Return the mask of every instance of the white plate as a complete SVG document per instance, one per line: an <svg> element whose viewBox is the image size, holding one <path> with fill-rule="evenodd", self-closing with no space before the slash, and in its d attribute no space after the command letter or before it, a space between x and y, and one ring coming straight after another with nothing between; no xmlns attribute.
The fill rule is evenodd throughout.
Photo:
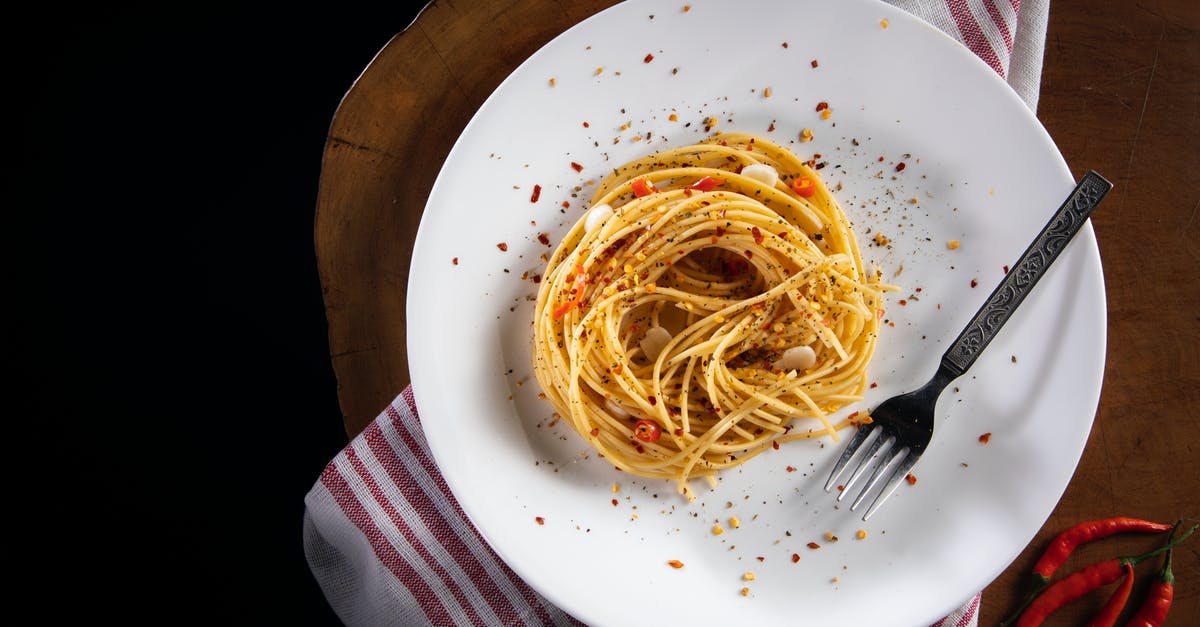
<svg viewBox="0 0 1200 627"><path fill-rule="evenodd" d="M806 156L818 152L866 251L904 291L890 298L887 328L870 371L875 387L859 410L926 381L946 347L1074 185L1070 172L1048 135L1015 94L975 56L936 29L891 6L873 2L769 1L726 3L666 1L627 2L592 17L555 39L518 68L479 110L451 152L431 194L416 241L408 291L409 354L415 398L436 460L467 514L503 559L539 592L584 622L600 625L803 623L917 625L937 620L985 587L1020 553L1054 508L1078 463L1097 406L1105 352L1106 313L1099 254L1088 224L968 375L953 383L939 403L935 439L914 471L919 483L903 486L867 525L821 489L840 444L795 442L753 459L688 505L667 482L634 478L607 465L539 399L529 359L534 283L526 276L542 272L542 231L555 243L586 206L592 188L585 184L630 158L703 138L703 119L718 117L718 129L760 132ZM877 230L893 240L890 249L866 245ZM828 101L833 117L823 121L814 108ZM815 142L796 141L802 127L813 129ZM534 184L542 186L538 203L529 202Z"/></svg>

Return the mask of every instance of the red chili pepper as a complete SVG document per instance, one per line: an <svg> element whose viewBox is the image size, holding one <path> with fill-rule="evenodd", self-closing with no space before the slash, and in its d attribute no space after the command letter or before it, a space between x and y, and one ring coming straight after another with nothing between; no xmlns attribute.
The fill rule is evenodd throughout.
<svg viewBox="0 0 1200 627"><path fill-rule="evenodd" d="M578 306L581 302L583 289L588 279L587 275L581 264L576 264L573 285L570 291L569 300L561 305L552 312L553 319L557 320L561 318L568 312Z"/></svg>
<svg viewBox="0 0 1200 627"><path fill-rule="evenodd" d="M697 191L707 192L724 183L724 179L717 179L706 175L694 183L690 188Z"/></svg>
<svg viewBox="0 0 1200 627"><path fill-rule="evenodd" d="M651 183L642 178L637 178L630 183L635 196L642 197L657 191Z"/></svg>
<svg viewBox="0 0 1200 627"><path fill-rule="evenodd" d="M816 192L814 181L808 177L799 177L794 179L792 185L794 191L799 195L806 198L812 197Z"/></svg>
<svg viewBox="0 0 1200 627"><path fill-rule="evenodd" d="M1114 517L1078 523L1064 531L1054 538L1033 569L1034 584L1044 586L1077 546L1122 532L1150 532L1159 533L1170 531L1174 526L1130 517Z"/></svg>
<svg viewBox="0 0 1200 627"><path fill-rule="evenodd" d="M1124 563L1124 577L1121 584L1116 588L1101 611L1087 623L1087 627L1112 627L1124 608L1130 595L1134 578L1132 564Z"/></svg>
<svg viewBox="0 0 1200 627"><path fill-rule="evenodd" d="M1168 549L1163 567L1160 571L1158 577L1151 587L1145 600L1137 613L1127 624L1128 627L1158 627L1163 624L1168 613L1173 600L1174 584L1174 578L1171 566L1172 551Z"/></svg>
<svg viewBox="0 0 1200 627"><path fill-rule="evenodd" d="M1199 525L1192 527L1177 539L1173 538L1164 546L1150 552L1135 556L1112 559L1094 564L1077 571L1066 577L1053 583L1032 600L1021 614L1016 627L1037 627L1051 614L1067 604L1098 588L1116 581L1125 570L1126 566L1132 566L1144 560L1170 550L1191 535ZM1008 625L1011 621L1004 621L1001 625Z"/></svg>
<svg viewBox="0 0 1200 627"><path fill-rule="evenodd" d="M646 442L655 442L660 438L662 433L661 428L657 423L652 421L643 419L636 422L634 428L634 434L637 439Z"/></svg>

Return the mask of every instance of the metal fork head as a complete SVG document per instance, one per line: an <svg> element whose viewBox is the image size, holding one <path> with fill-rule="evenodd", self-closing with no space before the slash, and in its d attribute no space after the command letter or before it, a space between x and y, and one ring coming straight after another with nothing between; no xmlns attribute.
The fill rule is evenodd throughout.
<svg viewBox="0 0 1200 627"><path fill-rule="evenodd" d="M831 490L839 476L856 454L862 451L858 465L844 484L839 489L838 501L842 500L852 487L868 470L874 468L849 509L855 511L878 484L884 483L862 518L865 522L888 499L924 452L932 437L936 401L944 384L936 379L918 390L887 400L870 413L872 422L861 426L837 461L825 486L827 492Z"/></svg>

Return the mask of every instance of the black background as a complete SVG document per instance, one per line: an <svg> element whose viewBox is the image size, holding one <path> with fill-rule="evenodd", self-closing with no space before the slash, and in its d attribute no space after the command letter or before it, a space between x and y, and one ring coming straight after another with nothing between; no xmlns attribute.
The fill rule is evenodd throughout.
<svg viewBox="0 0 1200 627"><path fill-rule="evenodd" d="M341 98L378 50L411 22L419 7L400 2L380 7L289 5L284 11L207 4L189 8L49 7L6 18L5 59L10 131L18 136L8 170L5 262L8 362L16 372L10 409L8 521L18 523L4 551L17 588L7 597L47 619L112 617L130 623L321 624L337 622L305 563L301 540L303 499L324 466L344 444L313 247L313 226L324 137Z"/></svg>

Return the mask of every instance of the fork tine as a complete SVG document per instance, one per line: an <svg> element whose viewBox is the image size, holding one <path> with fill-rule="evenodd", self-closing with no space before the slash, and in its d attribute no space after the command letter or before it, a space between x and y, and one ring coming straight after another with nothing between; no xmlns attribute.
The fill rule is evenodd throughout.
<svg viewBox="0 0 1200 627"><path fill-rule="evenodd" d="M881 490L864 515L862 520L865 522L891 495L905 478L912 467L920 457L920 453L910 450L906 456L898 465L888 481Z"/></svg>
<svg viewBox="0 0 1200 627"><path fill-rule="evenodd" d="M836 500L840 502L858 480L884 453L881 452L882 447L887 444L886 454L891 455L898 446L896 436L881 428L878 435L864 454L858 466L844 485ZM886 466L893 458L888 457L878 465Z"/></svg>
<svg viewBox="0 0 1200 627"><path fill-rule="evenodd" d="M900 446L898 441L897 445L889 449L884 459L880 461L852 504L850 509L854 512L866 497L885 475L884 473L892 466L894 462L909 450L907 446ZM894 475L889 475L889 483L894 477Z"/></svg>
<svg viewBox="0 0 1200 627"><path fill-rule="evenodd" d="M874 423L860 427L857 431L855 435L847 445L843 452L835 464L824 488L826 492L830 491L834 483L841 472L846 465L874 430L877 425Z"/></svg>

